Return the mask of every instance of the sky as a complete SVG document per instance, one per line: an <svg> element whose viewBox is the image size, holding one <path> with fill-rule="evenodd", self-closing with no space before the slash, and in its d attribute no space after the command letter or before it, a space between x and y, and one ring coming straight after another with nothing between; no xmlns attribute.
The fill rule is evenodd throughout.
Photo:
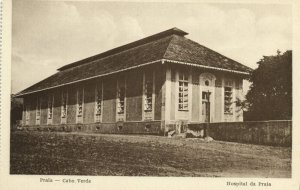
<svg viewBox="0 0 300 190"><path fill-rule="evenodd" d="M12 12L12 93L16 93L57 72L59 67L88 57L171 28L176 27L189 33L186 37L252 68L256 68L259 60L265 55L274 55L278 49L282 52L292 49L292 6L284 4L252 4L188 3L154 2L150 3L126 2L94 2L33 1L13 0Z"/></svg>

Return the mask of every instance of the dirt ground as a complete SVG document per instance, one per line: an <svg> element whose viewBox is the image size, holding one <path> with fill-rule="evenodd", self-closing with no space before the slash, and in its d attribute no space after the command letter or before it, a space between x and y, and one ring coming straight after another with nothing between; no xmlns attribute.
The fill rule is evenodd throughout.
<svg viewBox="0 0 300 190"><path fill-rule="evenodd" d="M79 133L30 132L22 131L18 131L11 134L11 151L10 170L11 174L70 175L140 176L189 176L212 177L282 177L286 178L291 177L291 148L244 144L238 143L216 141L208 142L198 139L169 138L160 136L91 134Z"/></svg>

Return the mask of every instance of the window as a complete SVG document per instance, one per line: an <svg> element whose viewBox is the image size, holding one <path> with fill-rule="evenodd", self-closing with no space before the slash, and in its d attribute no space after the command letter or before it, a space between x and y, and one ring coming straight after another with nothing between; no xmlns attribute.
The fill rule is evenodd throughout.
<svg viewBox="0 0 300 190"><path fill-rule="evenodd" d="M118 78L117 89L117 113L120 114L124 114L125 106L125 78L123 77L119 79Z"/></svg>
<svg viewBox="0 0 300 190"><path fill-rule="evenodd" d="M95 118L96 122L100 122L101 118L102 110L103 92L103 83L101 82L102 83L98 83L96 87L96 91L95 98L96 102L95 113Z"/></svg>
<svg viewBox="0 0 300 190"><path fill-rule="evenodd" d="M178 108L179 110L186 111L188 110L188 74L186 73L179 73L179 89L178 106L179 104Z"/></svg>
<svg viewBox="0 0 300 190"><path fill-rule="evenodd" d="M77 91L77 117L82 117L83 113L83 88L79 88Z"/></svg>
<svg viewBox="0 0 300 190"><path fill-rule="evenodd" d="M205 83L206 86L209 86L209 80L206 80Z"/></svg>
<svg viewBox="0 0 300 190"><path fill-rule="evenodd" d="M61 110L61 118L66 118L67 112L67 92L63 91L62 94L62 103L61 107L62 105Z"/></svg>
<svg viewBox="0 0 300 190"><path fill-rule="evenodd" d="M29 107L28 109L29 106L25 106L24 108L25 114L25 125L28 125L30 117L29 111Z"/></svg>
<svg viewBox="0 0 300 190"><path fill-rule="evenodd" d="M49 96L48 97L48 120L52 120L53 114L53 96L51 95Z"/></svg>
<svg viewBox="0 0 300 190"><path fill-rule="evenodd" d="M38 96L37 98L36 113L36 124L39 124L40 120L41 110L41 104L40 99Z"/></svg>
<svg viewBox="0 0 300 190"><path fill-rule="evenodd" d="M243 80L239 80L241 81L237 81L236 85L237 83L237 89L239 90L243 90Z"/></svg>
<svg viewBox="0 0 300 190"><path fill-rule="evenodd" d="M230 114L234 113L232 111L232 100L233 96L232 94L233 90L232 85L232 81L226 81L224 91L224 113L226 114Z"/></svg>
<svg viewBox="0 0 300 190"><path fill-rule="evenodd" d="M145 78L144 95L145 95L144 98L145 98L144 101L144 111L151 112L153 108L153 96L152 98L153 90L153 72L148 72L146 73L145 74Z"/></svg>
<svg viewBox="0 0 300 190"><path fill-rule="evenodd" d="M226 81L225 84L225 86L230 87L234 86L233 85L233 82L229 80L230 81Z"/></svg>
<svg viewBox="0 0 300 190"><path fill-rule="evenodd" d="M222 80L218 78L218 79L215 80L215 86L218 87L222 87Z"/></svg>

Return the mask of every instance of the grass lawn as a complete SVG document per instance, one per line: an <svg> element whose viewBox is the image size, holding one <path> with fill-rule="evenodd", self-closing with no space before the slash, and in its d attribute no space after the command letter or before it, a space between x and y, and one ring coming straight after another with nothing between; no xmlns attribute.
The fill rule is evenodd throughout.
<svg viewBox="0 0 300 190"><path fill-rule="evenodd" d="M117 176L121 175L130 176L190 176L213 177L291 177L291 148L256 145L217 141L205 142L199 139L189 139L169 138L160 136L126 135L90 134L80 133L66 133L23 131L18 131L11 134L10 174L71 175L105 175Z"/></svg>

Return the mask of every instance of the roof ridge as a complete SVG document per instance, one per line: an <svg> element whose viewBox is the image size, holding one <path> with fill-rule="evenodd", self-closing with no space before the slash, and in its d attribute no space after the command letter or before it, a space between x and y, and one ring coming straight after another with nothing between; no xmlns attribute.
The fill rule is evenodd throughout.
<svg viewBox="0 0 300 190"><path fill-rule="evenodd" d="M122 45L117 47L95 55L69 64L63 66L57 69L59 71L61 71L84 64L91 61L95 61L97 59L103 58L109 56L109 55L113 55L117 53L123 52L124 50L131 49L138 46L142 45L147 44L153 41L156 41L165 37L173 35L183 36L188 34L188 33L179 29L175 27L170 29L157 33L138 40L132 42L127 44Z"/></svg>
<svg viewBox="0 0 300 190"><path fill-rule="evenodd" d="M118 52L114 54L109 55L104 57L98 58L100 59L93 60L89 62L72 67L62 70L59 72L63 72L70 69L74 69L73 68L87 65L91 64L97 61L105 59L110 57L115 56L122 53L138 48L141 48L139 47L144 46L157 41L163 39L170 37L171 36L164 36L166 37L162 38L152 41L132 47L128 49L126 49L122 51ZM174 35L172 35L172 36L169 40L168 45L166 49L164 54L161 59L163 59L165 54L167 50L170 45L170 44L173 39Z"/></svg>
<svg viewBox="0 0 300 190"><path fill-rule="evenodd" d="M170 46L170 45L174 38L174 35L172 35L172 37L168 44L168 45L165 51L163 57L162 55L162 59L164 59L167 52Z"/></svg>

